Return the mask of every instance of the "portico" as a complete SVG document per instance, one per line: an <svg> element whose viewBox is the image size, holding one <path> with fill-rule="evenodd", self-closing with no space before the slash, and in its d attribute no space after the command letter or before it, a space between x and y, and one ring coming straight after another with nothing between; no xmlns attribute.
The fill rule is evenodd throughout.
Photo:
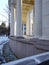
<svg viewBox="0 0 49 65"><path fill-rule="evenodd" d="M33 24L32 23L33 23L33 16L31 16L30 14L33 13L33 8L34 8L34 0L33 1L32 0L27 0L26 2L25 0L14 0L14 1L13 0L9 1L9 5L11 6L9 8L10 8L10 13L11 15L10 15L10 34L12 36L16 35L16 36L22 36L24 33L25 35L32 35L32 29L30 29L30 26L32 28L32 26ZM31 19L30 19L32 17L32 21L31 21ZM30 21L31 21L31 22ZM32 22L32 23L31 23ZM16 25L15 25L16 24Z"/></svg>
<svg viewBox="0 0 49 65"><path fill-rule="evenodd" d="M48 22L47 18L44 17L48 14L46 13L46 9L45 12L43 12L45 8L43 7L48 6L47 4L43 4L46 3L48 0L47 1L44 1L44 0L9 0L9 5L10 7L9 8L10 8L10 13L11 15L10 15L10 34L11 36L23 36L25 34L25 35L29 35L30 36L31 35L31 36L36 36L36 37L38 36L38 37L41 37L42 36L42 37L49 37L48 35L49 35L48 32L49 32L49 29L48 29L49 27L47 25L46 21ZM44 21L45 21L46 24L44 25ZM44 15L46 13L46 15ZM46 20L43 20L46 19ZM49 24L49 23L48 23ZM46 32L47 31L47 32Z"/></svg>

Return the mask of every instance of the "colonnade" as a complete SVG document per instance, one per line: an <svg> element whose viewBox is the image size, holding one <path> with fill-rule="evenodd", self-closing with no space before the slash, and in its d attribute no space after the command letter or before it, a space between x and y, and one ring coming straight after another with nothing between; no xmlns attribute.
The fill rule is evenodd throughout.
<svg viewBox="0 0 49 65"><path fill-rule="evenodd" d="M36 36L42 36L42 0L35 0L35 15L34 26L34 30L33 28L34 32L33 34ZM22 36L23 32L22 34L22 0L16 0L16 36ZM10 25L10 35L13 36L14 36L14 4L11 3L11 12ZM28 15L30 14L27 14L27 19L28 17L27 22L27 27L26 25L27 29L26 28L27 33L25 33L29 35L30 33L30 25L29 16Z"/></svg>

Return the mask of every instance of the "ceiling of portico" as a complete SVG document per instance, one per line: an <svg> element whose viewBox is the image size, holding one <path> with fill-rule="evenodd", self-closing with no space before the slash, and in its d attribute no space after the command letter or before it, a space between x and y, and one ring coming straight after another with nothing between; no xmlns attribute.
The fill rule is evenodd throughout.
<svg viewBox="0 0 49 65"><path fill-rule="evenodd" d="M22 11L22 21L25 22L26 22L27 18L27 13L31 11L33 9L34 1L32 0L23 0Z"/></svg>
<svg viewBox="0 0 49 65"><path fill-rule="evenodd" d="M34 0L22 0L22 2L26 4L33 5L34 4Z"/></svg>
<svg viewBox="0 0 49 65"><path fill-rule="evenodd" d="M25 22L26 22L27 18L27 13L31 11L33 9L34 5L34 0L22 0L22 21Z"/></svg>

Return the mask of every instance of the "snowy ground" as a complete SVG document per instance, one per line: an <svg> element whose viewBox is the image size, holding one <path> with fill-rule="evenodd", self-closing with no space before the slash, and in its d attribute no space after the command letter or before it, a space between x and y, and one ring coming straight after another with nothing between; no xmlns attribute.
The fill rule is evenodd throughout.
<svg viewBox="0 0 49 65"><path fill-rule="evenodd" d="M9 40L8 37L4 36L0 36L0 44L5 41L8 41Z"/></svg>
<svg viewBox="0 0 49 65"><path fill-rule="evenodd" d="M0 36L0 52L2 55L2 49L5 43L7 43L9 41L8 37L4 36Z"/></svg>

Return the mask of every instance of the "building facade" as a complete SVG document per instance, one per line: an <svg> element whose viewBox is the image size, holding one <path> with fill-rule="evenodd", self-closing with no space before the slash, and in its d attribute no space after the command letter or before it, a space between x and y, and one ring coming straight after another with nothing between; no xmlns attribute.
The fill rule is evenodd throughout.
<svg viewBox="0 0 49 65"><path fill-rule="evenodd" d="M12 36L16 35L14 36L22 36L25 35L34 36L38 37L36 36L40 37L44 37L49 38L49 0L9 0L9 4L10 14L10 35Z"/></svg>

